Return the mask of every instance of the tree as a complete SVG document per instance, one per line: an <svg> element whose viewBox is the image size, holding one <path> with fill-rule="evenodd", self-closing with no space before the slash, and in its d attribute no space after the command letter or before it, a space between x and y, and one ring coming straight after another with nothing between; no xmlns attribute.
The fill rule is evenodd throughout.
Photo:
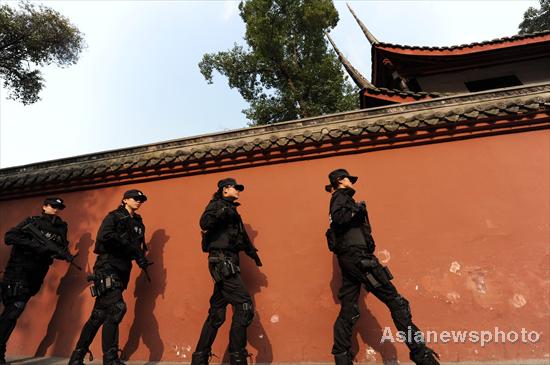
<svg viewBox="0 0 550 365"><path fill-rule="evenodd" d="M237 44L230 50L222 52L205 54L199 65L200 71L209 83L213 83L213 70L217 71L228 78L229 86L237 89L244 99L250 104L250 108L243 110L252 125L267 124L328 113L355 109L358 105L357 89L348 83L335 53L328 48L324 32L335 27L339 19L338 14L331 0L250 0L239 3L240 16L246 25L245 40L248 46L246 48Z"/></svg>
<svg viewBox="0 0 550 365"><path fill-rule="evenodd" d="M519 25L520 30L518 34L526 34L550 30L550 0L539 0L540 4L540 10L533 7L530 7L525 11L523 21Z"/></svg>
<svg viewBox="0 0 550 365"><path fill-rule="evenodd" d="M0 6L0 77L3 81L3 86L10 91L9 98L20 101L25 105L33 103L40 99L39 94L44 85L44 81L41 71L37 68L52 64L62 67L68 66L76 63L79 55L84 46L84 41L81 33L69 20L53 9L42 6L37 6L28 2L20 2L19 8L15 9L5 4Z"/></svg>

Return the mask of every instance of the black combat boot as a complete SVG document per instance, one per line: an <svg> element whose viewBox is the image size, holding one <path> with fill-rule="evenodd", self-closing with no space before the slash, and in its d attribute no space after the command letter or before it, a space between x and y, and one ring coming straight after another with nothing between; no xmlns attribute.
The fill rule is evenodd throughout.
<svg viewBox="0 0 550 365"><path fill-rule="evenodd" d="M420 365L440 365L439 360L438 362L439 356L435 351L424 345L423 347L410 353L410 358L415 364Z"/></svg>
<svg viewBox="0 0 550 365"><path fill-rule="evenodd" d="M77 348L72 352L68 365L84 365L84 359L86 354L90 352L90 361L93 361L93 357L91 353L89 350L81 348Z"/></svg>
<svg viewBox="0 0 550 365"><path fill-rule="evenodd" d="M349 352L347 351L342 353L336 354L334 355L335 363L335 365L352 365L353 363L353 355Z"/></svg>
<svg viewBox="0 0 550 365"><path fill-rule="evenodd" d="M209 360L212 355L210 351L196 351L192 354L192 358L191 365L208 365L209 361Z"/></svg>
<svg viewBox="0 0 550 365"><path fill-rule="evenodd" d="M103 365L127 365L122 361L120 360L119 355L119 349L115 347L113 347L103 354Z"/></svg>
<svg viewBox="0 0 550 365"><path fill-rule="evenodd" d="M248 357L250 356L246 350L247 349L245 349L238 351L229 353L230 357L230 365L248 365L247 360Z"/></svg>

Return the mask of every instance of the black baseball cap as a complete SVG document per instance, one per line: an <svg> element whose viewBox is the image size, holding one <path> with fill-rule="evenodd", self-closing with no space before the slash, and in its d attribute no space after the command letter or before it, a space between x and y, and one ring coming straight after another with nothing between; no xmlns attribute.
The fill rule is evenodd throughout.
<svg viewBox="0 0 550 365"><path fill-rule="evenodd" d="M147 200L147 196L142 192L139 190L135 189L131 189L131 190L126 191L123 196L123 199L127 199L132 198L137 201L145 202Z"/></svg>
<svg viewBox="0 0 550 365"><path fill-rule="evenodd" d="M54 208L62 210L66 207L64 203L63 199L62 199L58 197L50 197L45 199L43 205L49 205Z"/></svg>
<svg viewBox="0 0 550 365"><path fill-rule="evenodd" d="M337 169L333 171L328 175L330 183L333 187L337 187L340 179L347 177L354 185L358 178L359 177L350 175L348 171L344 169Z"/></svg>
<svg viewBox="0 0 550 365"><path fill-rule="evenodd" d="M244 185L240 184L238 184L234 178L224 178L226 179L219 180L217 185L219 189L220 189L227 186L233 186L236 190L241 191L245 190L244 189Z"/></svg>

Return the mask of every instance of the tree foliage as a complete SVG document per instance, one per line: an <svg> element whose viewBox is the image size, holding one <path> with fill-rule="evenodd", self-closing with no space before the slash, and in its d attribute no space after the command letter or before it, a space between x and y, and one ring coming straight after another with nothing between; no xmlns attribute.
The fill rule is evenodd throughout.
<svg viewBox="0 0 550 365"><path fill-rule="evenodd" d="M520 30L518 34L526 34L550 30L550 0L539 0L540 4L540 10L533 7L530 7L525 11L523 21L519 25Z"/></svg>
<svg viewBox="0 0 550 365"><path fill-rule="evenodd" d="M212 83L214 69L228 78L229 87L237 89L244 99L250 104L249 108L243 111L252 124L267 124L328 113L356 109L358 102L357 90L348 83L340 64L334 52L328 48L324 33L335 27L339 19L338 14L331 0L242 0L239 6L241 19L246 23L245 47L235 44L233 48L227 51L205 54L199 66L201 72L208 82Z"/></svg>
<svg viewBox="0 0 550 365"><path fill-rule="evenodd" d="M9 98L20 101L24 104L31 104L39 100L39 93L45 84L39 67L54 64L61 67L69 66L76 63L79 55L84 46L84 41L81 33L69 20L53 9L42 6L37 6L28 2L21 2L18 8L13 8L5 4L0 6L0 77L3 81L3 86L9 90Z"/></svg>

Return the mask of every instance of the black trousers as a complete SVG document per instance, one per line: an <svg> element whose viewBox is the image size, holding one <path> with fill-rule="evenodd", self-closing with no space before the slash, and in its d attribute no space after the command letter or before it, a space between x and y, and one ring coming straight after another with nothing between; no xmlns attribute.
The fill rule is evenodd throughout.
<svg viewBox="0 0 550 365"><path fill-rule="evenodd" d="M408 301L400 295L390 280L380 281L381 286L375 288L365 274L381 269L381 265L375 257L363 251L354 250L338 256L338 261L342 274L342 285L338 294L341 304L341 310L334 324L334 342L331 354L351 353L351 343L353 327L359 318L360 314L357 303L362 286L387 306L391 313L395 325L399 331L412 331L413 337L411 342L404 341L411 351L415 351L425 347L424 343L414 342L414 335L419 329L412 321L412 316ZM360 262L364 258L374 259L376 268L364 269Z"/></svg>
<svg viewBox="0 0 550 365"><path fill-rule="evenodd" d="M4 309L0 317L0 357L5 354L7 341L15 328L18 319L23 312L25 307L31 296L27 295L18 295L9 297L4 296L3 301Z"/></svg>
<svg viewBox="0 0 550 365"><path fill-rule="evenodd" d="M208 316L203 326L198 343L196 348L196 352L210 352L218 330L224 322L226 317L226 308L229 303L233 308L233 315L229 337L229 344L228 348L230 353L245 351L247 342L247 328L252 321L254 315L254 311L251 298L241 278L240 274L237 273L229 277L223 278L220 282L215 283L213 293L210 299L210 307L208 312Z"/></svg>
<svg viewBox="0 0 550 365"><path fill-rule="evenodd" d="M88 350L100 327L103 326L102 331L102 345L103 355L109 352L116 352L118 349L119 333L119 324L122 320L126 311L126 305L122 296L122 289L112 289L97 297L90 317L84 326L75 349L83 349Z"/></svg>

